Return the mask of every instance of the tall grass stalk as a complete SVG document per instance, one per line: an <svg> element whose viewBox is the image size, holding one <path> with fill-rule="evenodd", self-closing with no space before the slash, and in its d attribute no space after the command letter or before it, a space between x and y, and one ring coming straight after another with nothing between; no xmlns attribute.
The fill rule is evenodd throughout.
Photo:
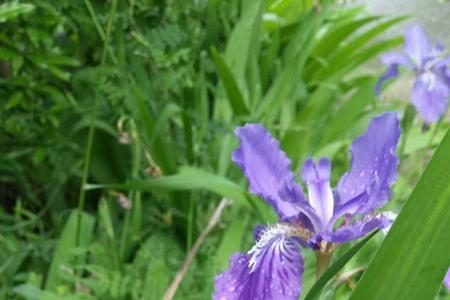
<svg viewBox="0 0 450 300"><path fill-rule="evenodd" d="M76 243L77 247L80 243L81 223L81 215L83 211L85 206L85 202L86 194L85 187L89 173L91 158L93 141L95 130L95 122L97 113L98 105L98 101L100 94L101 87L105 79L100 78L100 83L96 90L94 97L88 134L83 166L83 170L79 193L78 204L78 217L77 232ZM104 42L100 65L100 70L103 70L105 63L108 50L109 41L114 17L117 5L117 0L113 0L111 4L111 8L108 21L106 34ZM85 0L86 8L92 8L92 5L89 0Z"/></svg>

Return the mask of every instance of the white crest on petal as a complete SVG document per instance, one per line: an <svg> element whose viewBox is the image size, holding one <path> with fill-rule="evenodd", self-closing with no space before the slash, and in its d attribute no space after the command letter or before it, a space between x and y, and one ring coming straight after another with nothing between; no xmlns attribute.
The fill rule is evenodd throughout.
<svg viewBox="0 0 450 300"><path fill-rule="evenodd" d="M382 229L383 234L386 236L392 226L393 223L396 219L398 215L397 213L391 211L387 211L387 212L382 213L382 217L383 216L387 219L393 222L388 226Z"/></svg>
<svg viewBox="0 0 450 300"><path fill-rule="evenodd" d="M289 238L293 237L297 237L303 240L306 240L311 237L312 233L307 230L303 228L297 227L292 226L294 225L283 223L279 223L271 226L267 226L265 230L260 234L260 238L255 244L248 252L247 254L251 255L249 262L250 274L256 269L261 256L263 255L267 246L272 239L276 238L280 239L274 246L280 249L285 247L285 243Z"/></svg>

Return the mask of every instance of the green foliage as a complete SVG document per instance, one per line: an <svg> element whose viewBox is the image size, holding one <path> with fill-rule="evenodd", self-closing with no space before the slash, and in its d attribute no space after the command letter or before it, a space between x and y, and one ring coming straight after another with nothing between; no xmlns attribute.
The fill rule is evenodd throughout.
<svg viewBox="0 0 450 300"><path fill-rule="evenodd" d="M248 250L252 242L251 231L256 224L277 221L270 206L247 192L242 174L229 158L238 143L233 135L234 128L246 122L261 122L278 137L297 171L304 157L327 155L333 160L333 172L343 174L348 165L347 145L366 127L368 118L385 110L403 110L403 101L383 102L374 98L373 87L378 76L367 65L381 53L402 43L399 37L383 38L383 33L405 19L366 15L361 8L350 8L328 1L293 0L240 1L202 0L67 1L38 0L34 1L8 1L0 5L0 173L0 298L15 300L121 299L126 300L161 299L196 238L205 227L220 198L226 197L232 200L215 230L207 237L177 291L176 299L210 299L215 274L224 270L232 253ZM400 175L390 207L398 211L411 191L430 154L449 126L445 121L424 133L410 107L403 115ZM312 291L323 289L323 299L344 299L349 297L359 272L343 284L331 277L366 266L383 237L379 235L369 241L364 239L353 247L343 246L336 252L337 261L324 281L319 280ZM314 284L313 254L304 250L306 265L304 277L305 291ZM387 249L403 227L404 212L374 263L381 264L380 255L391 255ZM429 259L437 271L426 283L436 292L442 271L441 258ZM420 209L414 203L425 183L420 183L407 205L413 214ZM399 282L411 267L418 252L411 251L407 269L391 280ZM81 213L77 210L80 189L86 202ZM368 275L388 289L370 266ZM439 171L427 171L421 182L438 175ZM442 168L446 161L440 149L433 161L440 160ZM428 210L443 214L438 204L433 208L430 202ZM87 142L88 133L92 133L92 149ZM365 278L355 295L368 284ZM442 175L441 192L447 189ZM421 233L435 234L425 227ZM444 197L436 196L444 206ZM405 251L408 245L396 245Z"/></svg>

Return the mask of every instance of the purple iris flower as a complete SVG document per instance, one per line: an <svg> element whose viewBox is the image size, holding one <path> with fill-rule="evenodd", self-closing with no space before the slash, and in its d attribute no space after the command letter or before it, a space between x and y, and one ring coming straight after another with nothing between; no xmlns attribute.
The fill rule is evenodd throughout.
<svg viewBox="0 0 450 300"><path fill-rule="evenodd" d="M248 124L235 130L240 142L240 147L233 152L232 159L243 171L249 182L249 191L262 198L274 208L279 217L279 224L263 226L259 224L254 231L255 245L246 253L237 253L232 256L228 270L216 276L214 300L277 299L297 300L302 290L301 280L303 269L303 262L300 246L313 248L318 256L324 255L330 257L337 244L346 242L360 238L376 228L387 229L393 222L392 213L375 213L376 209L385 205L391 194L391 185L396 181L398 160L396 154L396 148L400 133L399 121L395 113L386 113L373 119L370 123L366 133L353 141L350 150L352 157L350 170L341 177L335 189L330 187L330 178L331 164L329 159L323 158L316 162L310 159L304 162L301 172L301 177L308 189L308 196L304 194L301 186L295 182L294 174L290 169L291 162L280 148L278 141L272 137L265 128L257 124Z"/></svg>
<svg viewBox="0 0 450 300"><path fill-rule="evenodd" d="M379 95L381 91L381 84L386 81L399 75L399 66L403 66L414 71L416 76L411 95L411 100L419 114L426 123L433 123L439 120L446 110L450 93L450 72L447 66L450 62L450 57L444 57L444 49L440 44L435 47L431 46L422 28L418 25L412 25L405 33L405 41L402 53L394 52L384 54L381 58L382 63L387 66L387 69L378 82L375 88L376 93Z"/></svg>
<svg viewBox="0 0 450 300"><path fill-rule="evenodd" d="M444 284L449 291L450 291L450 268L449 268L447 273L444 279Z"/></svg>

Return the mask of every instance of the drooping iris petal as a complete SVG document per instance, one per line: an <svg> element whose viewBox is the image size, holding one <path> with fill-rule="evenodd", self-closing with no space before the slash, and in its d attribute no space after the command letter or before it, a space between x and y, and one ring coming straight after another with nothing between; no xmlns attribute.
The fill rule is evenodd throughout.
<svg viewBox="0 0 450 300"><path fill-rule="evenodd" d="M401 65L410 68L414 68L414 62L411 61L409 57L402 53L394 52L390 52L383 54L380 59L382 63L386 66L395 65Z"/></svg>
<svg viewBox="0 0 450 300"><path fill-rule="evenodd" d="M367 216L360 220L356 221L352 224L343 226L337 229L333 232L328 232L322 235L322 239L328 241L328 242L343 243L358 239L364 236L375 229L389 229L393 222L394 221L393 214L385 213L377 216Z"/></svg>
<svg viewBox="0 0 450 300"><path fill-rule="evenodd" d="M236 134L240 140L240 147L233 152L232 159L243 171L249 182L249 191L254 194L260 196L272 205L282 220L301 215L300 208L297 202L305 201L300 186L294 182L294 175L290 169L291 162L280 148L278 141L272 137L266 129L258 124L248 124L236 129ZM280 196L280 193L284 193L286 198L282 199Z"/></svg>
<svg viewBox="0 0 450 300"><path fill-rule="evenodd" d="M395 65L392 65L388 66L387 70L384 72L377 82L375 88L375 92L377 96L380 96L381 92L381 88L384 83L385 82L389 80L398 76L399 74L399 69L398 71L399 66L394 64Z"/></svg>
<svg viewBox="0 0 450 300"><path fill-rule="evenodd" d="M444 284L449 291L450 291L450 268L449 268L447 273L444 279Z"/></svg>
<svg viewBox="0 0 450 300"><path fill-rule="evenodd" d="M373 118L365 134L355 139L350 148L352 158L350 171L343 175L337 184L338 199L335 211L341 214L346 213L353 214L357 213L364 214L369 212L384 205L389 198L391 193L390 187L396 180L398 159L395 152L400 134L400 128L398 119L396 113L386 113L378 117ZM348 212L343 212L341 208L350 200L353 200Z"/></svg>
<svg viewBox="0 0 450 300"><path fill-rule="evenodd" d="M414 66L413 62L405 55L401 53L394 52L390 52L382 55L381 57L381 61L387 68L384 74L380 78L377 83L375 87L375 93L379 96L381 92L381 87L383 83L399 75L399 66L404 66L412 69Z"/></svg>
<svg viewBox="0 0 450 300"><path fill-rule="evenodd" d="M439 119L446 110L450 93L449 87L441 76L439 76L433 72L425 72L417 77L413 87L412 94L411 93L412 102L418 112L425 122L430 123L438 121Z"/></svg>
<svg viewBox="0 0 450 300"><path fill-rule="evenodd" d="M431 47L427 38L423 30L420 26L416 24L410 27L405 33L405 37L404 50L407 55L415 62L416 66L420 68L424 63L428 57L431 50Z"/></svg>
<svg viewBox="0 0 450 300"><path fill-rule="evenodd" d="M301 292L301 278L303 271L303 261L301 255L297 238L293 237L289 237L279 232L269 231L263 234L253 248L246 254L237 253L231 258L229 269L215 277L215 290L213 296L213 300L246 300L250 299L273 300L297 300Z"/></svg>
<svg viewBox="0 0 450 300"><path fill-rule="evenodd" d="M329 222L333 216L334 202L332 191L330 185L331 162L326 158L322 158L316 165L311 159L306 160L302 168L302 178L307 185L308 189L308 197L310 205L313 207L319 220L319 224L315 224L315 231L318 232L326 230Z"/></svg>

